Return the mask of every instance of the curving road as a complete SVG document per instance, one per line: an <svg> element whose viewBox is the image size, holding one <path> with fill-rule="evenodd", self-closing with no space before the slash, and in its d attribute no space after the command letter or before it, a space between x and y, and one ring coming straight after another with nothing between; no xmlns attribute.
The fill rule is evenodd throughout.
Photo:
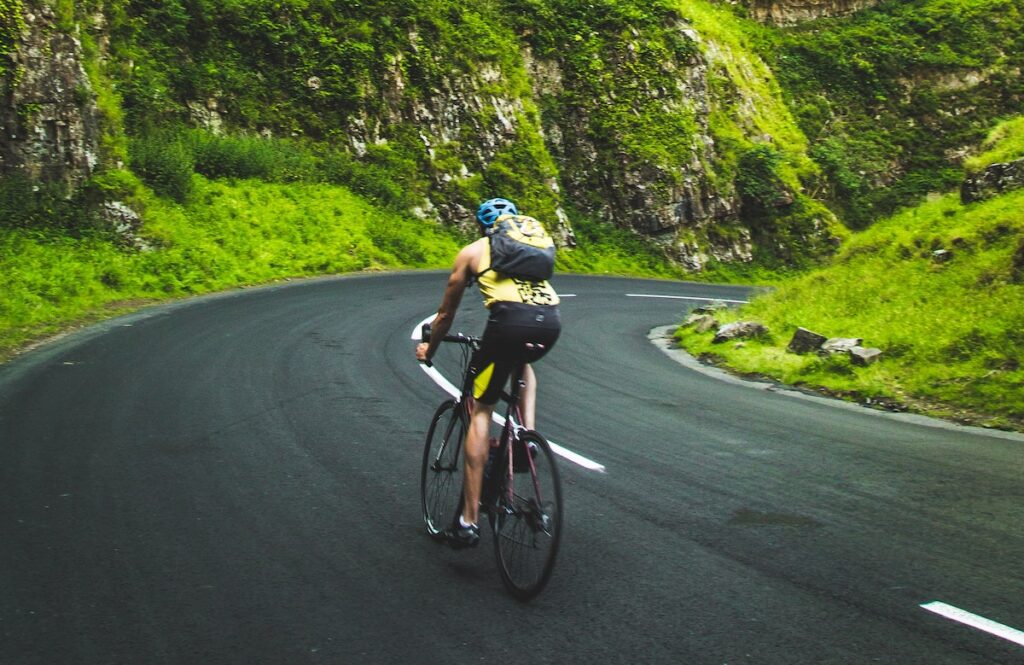
<svg viewBox="0 0 1024 665"><path fill-rule="evenodd" d="M604 474L565 461L567 525L560 561L547 591L527 606L504 594L488 543L471 553L446 550L423 535L417 505L422 433L443 393L413 360L410 332L437 304L446 278L440 273L408 273L320 280L221 295L148 310L63 338L0 368L0 661L3 665L83 663L423 663L516 660L523 662L1019 664L1023 662L1024 572L1024 439L892 417L725 381L677 364L647 339L650 328L674 322L701 298L745 299L747 291L738 287L563 276L556 283L565 298L563 339L541 365L540 426L555 442L606 467ZM468 297L455 328L474 332L482 328L482 310Z"/></svg>

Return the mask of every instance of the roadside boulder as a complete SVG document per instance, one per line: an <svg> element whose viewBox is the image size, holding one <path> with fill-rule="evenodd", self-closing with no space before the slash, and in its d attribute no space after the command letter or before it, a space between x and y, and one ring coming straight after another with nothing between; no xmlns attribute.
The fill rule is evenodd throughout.
<svg viewBox="0 0 1024 665"><path fill-rule="evenodd" d="M802 327L798 327L793 336L787 348L788 351L798 354L803 354L819 350L827 340L825 336L806 329Z"/></svg>
<svg viewBox="0 0 1024 665"><path fill-rule="evenodd" d="M821 347L820 352L825 355L837 353L848 353L850 349L860 346L863 340L860 338L829 338Z"/></svg>
<svg viewBox="0 0 1024 665"><path fill-rule="evenodd" d="M848 353L851 363L858 366L866 366L871 364L878 360L882 354L882 350L875 348L865 348L860 346L856 346L849 349Z"/></svg>
<svg viewBox="0 0 1024 665"><path fill-rule="evenodd" d="M726 325L719 328L713 340L713 343L721 343L729 340L745 338L752 338L764 335L768 332L767 328L759 322L753 321L738 321Z"/></svg>
<svg viewBox="0 0 1024 665"><path fill-rule="evenodd" d="M1024 187L1024 158L1013 162L992 164L983 171L969 176L963 181L961 188L961 202L965 204L985 200L1006 192Z"/></svg>
<svg viewBox="0 0 1024 665"><path fill-rule="evenodd" d="M719 324L716 318L710 314L695 314L690 315L684 322L684 326L692 326L697 333L704 333L717 328Z"/></svg>
<svg viewBox="0 0 1024 665"><path fill-rule="evenodd" d="M99 207L99 215L114 232L124 246L133 248L142 251L150 251L154 248L139 234L142 224L142 220L136 211L119 201L105 202Z"/></svg>

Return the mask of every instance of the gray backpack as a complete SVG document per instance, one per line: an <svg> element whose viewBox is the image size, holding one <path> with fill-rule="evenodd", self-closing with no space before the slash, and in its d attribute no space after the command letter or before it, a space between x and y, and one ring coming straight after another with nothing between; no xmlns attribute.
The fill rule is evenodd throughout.
<svg viewBox="0 0 1024 665"><path fill-rule="evenodd" d="M496 221L489 233L491 260L490 269L513 277L533 282L540 282L551 278L554 270L556 249L554 241L540 222L531 217L523 215L502 215Z"/></svg>

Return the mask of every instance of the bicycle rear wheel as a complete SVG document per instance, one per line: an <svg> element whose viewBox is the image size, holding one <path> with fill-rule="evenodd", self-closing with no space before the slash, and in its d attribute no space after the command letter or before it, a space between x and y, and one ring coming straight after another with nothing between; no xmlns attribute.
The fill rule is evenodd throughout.
<svg viewBox="0 0 1024 665"><path fill-rule="evenodd" d="M436 540L443 540L442 531L451 525L461 508L463 475L461 450L468 424L465 412L461 405L453 400L448 400L439 406L432 419L425 442L421 472L421 504L426 530Z"/></svg>
<svg viewBox="0 0 1024 665"><path fill-rule="evenodd" d="M563 525L563 509L560 480L554 456L547 441L537 432L527 431L521 434L518 446L524 445L537 448L531 463L527 462L528 472L512 474L513 492L508 491L508 475L503 478L493 521L495 552L503 582L511 594L522 600L527 600L537 595L546 586L554 567Z"/></svg>

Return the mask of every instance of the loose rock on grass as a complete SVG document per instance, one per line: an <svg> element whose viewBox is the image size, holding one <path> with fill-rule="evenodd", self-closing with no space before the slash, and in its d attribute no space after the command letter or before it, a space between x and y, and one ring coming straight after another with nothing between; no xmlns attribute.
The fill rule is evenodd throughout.
<svg viewBox="0 0 1024 665"><path fill-rule="evenodd" d="M754 321L738 321L726 325L719 328L713 340L713 343L720 343L734 339L758 337L767 334L768 330L762 323Z"/></svg>

